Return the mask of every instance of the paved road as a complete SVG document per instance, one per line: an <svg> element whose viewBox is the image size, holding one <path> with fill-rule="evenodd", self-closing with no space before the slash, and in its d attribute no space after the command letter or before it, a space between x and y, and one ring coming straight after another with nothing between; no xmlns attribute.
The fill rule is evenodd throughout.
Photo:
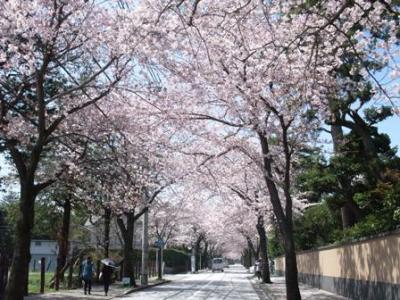
<svg viewBox="0 0 400 300"><path fill-rule="evenodd" d="M218 273L207 272L196 274L174 276L173 282L155 287L128 295L122 298L117 298L126 300L130 299L151 300L201 300L205 299L214 300L261 300L247 278L250 274L240 265L234 265L224 271L226 272Z"/></svg>

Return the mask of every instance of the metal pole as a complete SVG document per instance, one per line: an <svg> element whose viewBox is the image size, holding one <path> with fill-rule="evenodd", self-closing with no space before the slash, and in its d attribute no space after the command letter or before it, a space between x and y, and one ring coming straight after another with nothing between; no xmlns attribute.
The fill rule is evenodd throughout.
<svg viewBox="0 0 400 300"><path fill-rule="evenodd" d="M160 271L159 260L159 256L160 252L159 254L160 249L158 247L156 250L156 272L158 275L159 280L160 278Z"/></svg>
<svg viewBox="0 0 400 300"><path fill-rule="evenodd" d="M149 248L148 241L148 208L147 208L143 216L143 226L142 247L142 256L141 277L141 285L143 286L147 286L148 284L148 252Z"/></svg>
<svg viewBox="0 0 400 300"><path fill-rule="evenodd" d="M163 246L162 244L160 251L160 267L161 271L160 274L160 278L161 280L164 273L163 255L164 244Z"/></svg>

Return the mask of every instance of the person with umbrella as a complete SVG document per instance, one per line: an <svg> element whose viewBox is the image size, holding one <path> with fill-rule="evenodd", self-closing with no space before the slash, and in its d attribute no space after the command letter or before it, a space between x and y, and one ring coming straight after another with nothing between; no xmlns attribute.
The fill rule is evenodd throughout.
<svg viewBox="0 0 400 300"><path fill-rule="evenodd" d="M103 281L105 296L107 296L108 295L109 287L111 283L112 275L114 271L117 267L116 263L111 259L107 258L100 261L103 263L103 267L101 273L100 272L100 277Z"/></svg>

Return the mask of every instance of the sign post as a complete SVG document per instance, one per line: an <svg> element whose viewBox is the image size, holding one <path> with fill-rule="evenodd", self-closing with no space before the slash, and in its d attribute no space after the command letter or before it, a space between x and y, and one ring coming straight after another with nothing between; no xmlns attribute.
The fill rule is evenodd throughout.
<svg viewBox="0 0 400 300"><path fill-rule="evenodd" d="M163 271L163 250L165 243L162 238L160 238L155 242L155 246L157 247L157 261L158 279L160 280L162 279Z"/></svg>

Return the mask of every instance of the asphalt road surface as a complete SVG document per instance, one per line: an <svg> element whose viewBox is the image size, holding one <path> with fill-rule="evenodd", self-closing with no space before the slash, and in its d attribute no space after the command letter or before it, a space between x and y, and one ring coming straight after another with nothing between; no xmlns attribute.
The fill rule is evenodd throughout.
<svg viewBox="0 0 400 300"><path fill-rule="evenodd" d="M173 276L172 282L128 295L118 299L163 300L201 300L205 299L216 300L261 300L248 279L249 275L242 265L234 265L225 269L225 272L218 272L214 273L210 272Z"/></svg>

